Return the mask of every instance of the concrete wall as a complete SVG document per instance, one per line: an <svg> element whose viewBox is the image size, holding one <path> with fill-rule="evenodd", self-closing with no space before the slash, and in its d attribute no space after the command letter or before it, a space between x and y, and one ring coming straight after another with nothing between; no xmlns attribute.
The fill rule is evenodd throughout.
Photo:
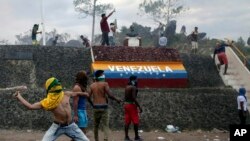
<svg viewBox="0 0 250 141"><path fill-rule="evenodd" d="M17 85L24 84L34 87L43 87L45 82L48 78L52 76L56 77L61 81L64 86L69 87L73 84L75 74L80 70L88 70L90 66L91 62L90 52L89 49L71 47L47 46L46 47L42 46L0 46L0 76L1 80L0 83L0 87L8 87Z"/></svg>
<svg viewBox="0 0 250 141"><path fill-rule="evenodd" d="M195 88L193 89L167 89L163 90L157 89L147 89L139 90L138 100L143 108L143 112L140 117L141 119L141 127L143 130L164 129L168 124L172 124L178 126L182 129L204 129L209 130L214 128L221 129L228 129L229 124L237 123L239 121L236 108L236 92L230 88L229 89L209 88ZM0 106L1 112L0 117L1 121L0 128L14 128L45 129L49 127L52 121L50 113L41 110L33 111L29 111L15 99L11 97L12 92L0 92ZM111 129L123 129L123 110L122 106L113 101L110 101L110 125ZM40 90L31 90L24 92L23 96L31 102L39 101L45 96L44 92L41 88ZM124 93L124 89L111 89L115 96L123 98ZM93 126L92 113L92 108L88 105L88 111L90 119L90 126Z"/></svg>
<svg viewBox="0 0 250 141"><path fill-rule="evenodd" d="M185 66L189 73L190 89L144 89L139 91L139 99L144 111L141 115L141 127L145 130L156 128L157 129L164 129L167 124L172 124L180 127L183 129L195 129L199 128L208 129L216 128L227 129L229 124L238 122L238 118L236 108L236 92L230 88L225 88L214 67L214 65L208 57L182 55ZM54 76L61 80L63 85L69 90L74 82L74 76L76 72L83 69L88 70L91 62L90 52L88 49L68 47L18 46L0 46L0 88L24 84L28 85L29 89L23 96L31 102L40 101L45 95L43 87L46 79L51 76ZM0 92L0 128L28 128L45 129L49 127L51 122L51 116L48 112L40 110L36 111L29 111L17 101L11 97L12 92ZM110 125L112 129L123 129L123 115L122 106L110 101L110 114ZM121 98L123 97L124 89L112 89L114 94ZM90 106L88 111L91 119L92 116ZM90 126L93 124L90 118Z"/></svg>

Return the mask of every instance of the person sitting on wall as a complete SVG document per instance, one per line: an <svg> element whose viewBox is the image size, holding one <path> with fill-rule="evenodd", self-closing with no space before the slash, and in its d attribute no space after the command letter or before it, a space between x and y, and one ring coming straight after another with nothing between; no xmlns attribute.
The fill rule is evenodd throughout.
<svg viewBox="0 0 250 141"><path fill-rule="evenodd" d="M90 44L88 38L83 36L82 34L80 37L80 38L82 41L83 46L86 47L90 47Z"/></svg>

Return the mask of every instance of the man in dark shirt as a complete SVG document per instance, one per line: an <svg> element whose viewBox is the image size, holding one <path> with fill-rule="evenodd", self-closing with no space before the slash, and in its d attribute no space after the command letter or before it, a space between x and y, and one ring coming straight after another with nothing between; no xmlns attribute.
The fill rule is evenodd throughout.
<svg viewBox="0 0 250 141"><path fill-rule="evenodd" d="M102 18L100 22L100 25L102 33L102 45L103 45L107 44L105 45L109 46L109 39L108 35L110 31L109 26L107 20L115 11L114 9L107 17L106 14L102 14L101 16Z"/></svg>
<svg viewBox="0 0 250 141"><path fill-rule="evenodd" d="M193 51L195 55L196 54L198 50L198 27L195 27L193 32L192 32L190 36L191 36L191 40L192 48L191 47L192 53Z"/></svg>
<svg viewBox="0 0 250 141"><path fill-rule="evenodd" d="M218 59L220 63L218 64L217 65L218 69L220 70L221 65L224 65L225 63L225 67L223 75L226 75L227 73L228 64L228 60L225 52L225 47L230 46L231 46L231 44L227 44L222 42L217 42L216 45L214 52L213 58L215 61L215 55L217 54Z"/></svg>
<svg viewBox="0 0 250 141"><path fill-rule="evenodd" d="M83 36L82 34L80 37L82 41L83 46L86 47L90 47L90 44L88 38Z"/></svg>
<svg viewBox="0 0 250 141"><path fill-rule="evenodd" d="M57 35L53 41L52 40L52 45L55 46L56 46L58 38L58 37Z"/></svg>
<svg viewBox="0 0 250 141"><path fill-rule="evenodd" d="M137 77L133 75L129 77L129 82L125 89L125 97L124 104L125 118L124 116L125 122L125 140L123 141L131 141L128 135L129 126L132 121L134 125L135 139L135 141L142 141L142 140L139 136L138 131L139 121L139 117L137 108L139 108L140 114L142 111L142 109L138 102L136 98L137 98L138 89L137 88Z"/></svg>
<svg viewBox="0 0 250 141"><path fill-rule="evenodd" d="M43 33L42 32L38 32L39 26L38 24L34 24L32 31L32 45L38 45L39 44L37 40L37 34L41 33L39 34Z"/></svg>

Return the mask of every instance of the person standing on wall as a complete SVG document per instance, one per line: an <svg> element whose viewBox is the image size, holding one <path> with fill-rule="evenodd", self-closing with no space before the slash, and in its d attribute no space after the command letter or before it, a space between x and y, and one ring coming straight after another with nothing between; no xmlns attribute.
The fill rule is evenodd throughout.
<svg viewBox="0 0 250 141"><path fill-rule="evenodd" d="M110 46L115 46L115 40L114 35L115 37L116 28L114 23L110 23L110 27L109 38Z"/></svg>
<svg viewBox="0 0 250 141"><path fill-rule="evenodd" d="M193 32L190 34L191 42L192 47L191 48L191 52L195 54L197 53L198 49L198 27L195 27Z"/></svg>
<svg viewBox="0 0 250 141"><path fill-rule="evenodd" d="M110 14L109 13L107 17L106 14L102 14L101 16L102 18L100 22L100 25L102 33L102 41L101 46L102 44L104 47L105 43L108 47L110 45L109 43L109 39L108 35L110 31L109 26L107 20L115 11L114 9Z"/></svg>
<svg viewBox="0 0 250 141"><path fill-rule="evenodd" d="M166 38L162 32L160 39L159 37L159 41L158 44L159 42L159 47L166 47L167 45L167 36Z"/></svg>
<svg viewBox="0 0 250 141"><path fill-rule="evenodd" d="M41 34L43 32L39 31L41 32L38 32L39 26L38 24L34 24L32 31L32 45L39 45L38 41L37 40L37 34Z"/></svg>
<svg viewBox="0 0 250 141"><path fill-rule="evenodd" d="M52 41L52 45L55 46L57 45L58 36L55 36L54 40Z"/></svg>

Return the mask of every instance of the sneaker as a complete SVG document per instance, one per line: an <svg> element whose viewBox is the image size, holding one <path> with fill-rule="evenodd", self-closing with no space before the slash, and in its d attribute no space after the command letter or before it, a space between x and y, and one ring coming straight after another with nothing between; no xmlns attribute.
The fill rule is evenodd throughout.
<svg viewBox="0 0 250 141"><path fill-rule="evenodd" d="M134 141L143 141L143 139L139 137L137 139L136 137Z"/></svg>
<svg viewBox="0 0 250 141"><path fill-rule="evenodd" d="M125 137L124 141L132 141L129 137Z"/></svg>

